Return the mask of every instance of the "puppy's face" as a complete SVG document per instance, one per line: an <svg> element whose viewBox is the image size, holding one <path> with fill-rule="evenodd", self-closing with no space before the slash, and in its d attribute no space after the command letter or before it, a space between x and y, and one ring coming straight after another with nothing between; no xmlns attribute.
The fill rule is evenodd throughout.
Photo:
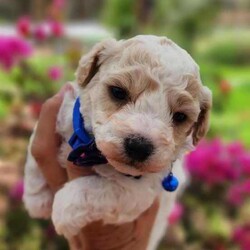
<svg viewBox="0 0 250 250"><path fill-rule="evenodd" d="M168 39L151 36L139 36L126 41L119 41L109 40L96 45L91 52L81 59L77 73L77 80L81 90L81 110L84 115L86 128L91 130L95 137L97 146L110 164L120 172L132 175L138 175L148 172L158 172L167 167L183 153L197 143L205 134L208 128L208 116L211 105L211 92L201 84L197 65L187 53Z"/></svg>

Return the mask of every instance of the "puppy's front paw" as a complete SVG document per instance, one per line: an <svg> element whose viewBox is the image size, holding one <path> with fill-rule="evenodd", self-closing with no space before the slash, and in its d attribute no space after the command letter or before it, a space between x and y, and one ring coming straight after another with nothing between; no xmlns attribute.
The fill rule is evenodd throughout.
<svg viewBox="0 0 250 250"><path fill-rule="evenodd" d="M44 187L43 190L36 194L37 193L30 193L26 191L24 193L23 199L25 206L25 207L28 211L29 215L34 218L39 218L48 219L51 215L52 205L53 197L52 193L48 187Z"/></svg>
<svg viewBox="0 0 250 250"><path fill-rule="evenodd" d="M56 230L58 234L62 234L68 239L72 238L75 235L87 224L90 222L89 219L90 210L89 209L87 196L86 191L86 182L84 177L73 180L68 183L60 190L55 194L54 201L52 211L52 220L54 224Z"/></svg>

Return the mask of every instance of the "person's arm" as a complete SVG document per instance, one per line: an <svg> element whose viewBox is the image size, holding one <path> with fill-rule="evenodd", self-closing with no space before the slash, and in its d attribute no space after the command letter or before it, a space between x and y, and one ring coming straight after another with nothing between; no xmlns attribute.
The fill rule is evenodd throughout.
<svg viewBox="0 0 250 250"><path fill-rule="evenodd" d="M67 180L67 174L65 170L60 165L57 159L58 151L61 142L61 138L56 132L56 122L58 113L63 100L64 95L66 91L70 90L71 86L69 84L65 84L58 93L49 99L43 104L40 115L31 149L31 152L35 159L39 167L46 179L48 184L53 192L56 192Z"/></svg>

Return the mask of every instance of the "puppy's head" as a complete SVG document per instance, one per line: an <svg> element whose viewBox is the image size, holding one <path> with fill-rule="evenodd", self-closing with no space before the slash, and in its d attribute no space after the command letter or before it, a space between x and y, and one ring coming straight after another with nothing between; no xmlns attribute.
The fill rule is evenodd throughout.
<svg viewBox="0 0 250 250"><path fill-rule="evenodd" d="M132 175L138 175L148 172L158 172L167 167L183 153L198 143L208 130L209 111L211 107L211 92L201 84L198 66L188 54L174 43L166 38L151 36L138 36L131 39L123 41L108 40L98 44L86 55L80 61L76 76L80 88L81 110L84 115L86 128L94 134L98 148L107 159L112 166L120 172Z"/></svg>

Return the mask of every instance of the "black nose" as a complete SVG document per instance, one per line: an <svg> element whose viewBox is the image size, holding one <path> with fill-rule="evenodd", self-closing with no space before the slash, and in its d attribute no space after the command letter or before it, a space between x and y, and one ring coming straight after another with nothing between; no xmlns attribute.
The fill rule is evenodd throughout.
<svg viewBox="0 0 250 250"><path fill-rule="evenodd" d="M142 162L146 160L153 152L154 148L152 142L151 144L150 140L144 137L136 135L132 135L124 139L124 146L126 154L129 158L135 161Z"/></svg>

